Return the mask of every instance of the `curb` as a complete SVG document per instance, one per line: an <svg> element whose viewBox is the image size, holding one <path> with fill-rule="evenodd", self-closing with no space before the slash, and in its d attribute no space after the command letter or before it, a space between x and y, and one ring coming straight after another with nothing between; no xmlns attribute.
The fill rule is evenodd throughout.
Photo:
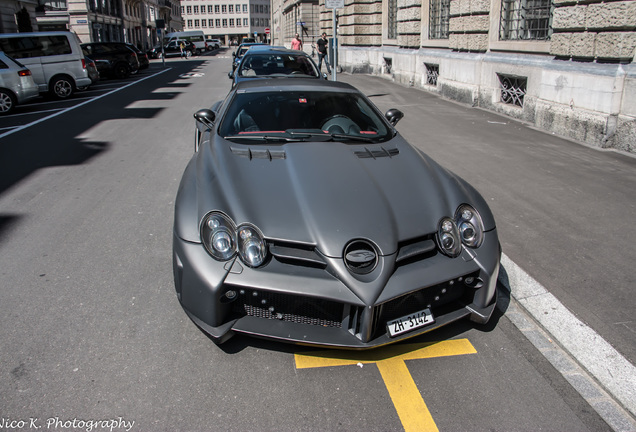
<svg viewBox="0 0 636 432"><path fill-rule="evenodd" d="M636 368L593 330L578 319L545 288L530 276L503 253L498 281L510 294L510 304L504 314L508 318L615 431L623 431L636 432Z"/></svg>

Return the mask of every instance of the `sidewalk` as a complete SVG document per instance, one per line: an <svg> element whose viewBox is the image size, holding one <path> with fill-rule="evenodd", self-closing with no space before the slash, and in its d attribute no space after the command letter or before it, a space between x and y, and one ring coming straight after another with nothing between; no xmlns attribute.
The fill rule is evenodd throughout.
<svg viewBox="0 0 636 432"><path fill-rule="evenodd" d="M390 108L400 108L406 116L396 127L405 138L477 188L489 203L496 219L504 256L502 262L511 291L512 301L528 313L630 414L633 426L636 413L636 321L632 314L636 308L635 279L631 272L636 254L636 230L632 221L636 208L636 155L594 149L531 128L520 122L486 111L442 99L431 93L394 84L388 79L363 75L338 74L338 80L357 86L384 112Z"/></svg>

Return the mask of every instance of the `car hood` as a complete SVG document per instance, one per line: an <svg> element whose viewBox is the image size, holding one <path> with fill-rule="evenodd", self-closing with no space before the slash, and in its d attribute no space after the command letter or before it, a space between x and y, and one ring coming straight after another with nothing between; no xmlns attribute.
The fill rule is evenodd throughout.
<svg viewBox="0 0 636 432"><path fill-rule="evenodd" d="M383 144L347 144L335 142L296 142L283 145L247 145L228 142L217 136L211 143L202 146L186 171L180 189L194 188L196 192L184 193L177 205L175 226L179 235L186 240L199 241L198 224L202 217L211 210L224 210L237 224L248 222L256 225L267 238L312 244L326 256L340 257L346 244L353 239L368 239L375 243L383 256L395 253L399 242L436 232L441 218L452 215L461 203L470 203L481 213L486 230L494 228L494 221L488 207L478 193L466 183L408 144L399 135Z"/></svg>

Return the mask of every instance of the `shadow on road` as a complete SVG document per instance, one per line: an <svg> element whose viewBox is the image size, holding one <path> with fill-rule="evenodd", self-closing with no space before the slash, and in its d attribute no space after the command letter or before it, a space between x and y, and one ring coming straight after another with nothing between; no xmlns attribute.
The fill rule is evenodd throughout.
<svg viewBox="0 0 636 432"><path fill-rule="evenodd" d="M78 137L101 122L120 119L151 119L159 114L161 108L126 108L140 99L148 100L173 99L178 95L178 91L173 92L153 93L154 88L163 87L184 88L187 84L171 82L178 80L180 74L198 68L203 61L188 61L173 65L171 70L138 83L134 92L125 90L114 93L67 112L49 118L3 138L0 147L0 195L38 170L47 167L83 164L117 143L95 141L87 142ZM0 228L8 226L6 222Z"/></svg>

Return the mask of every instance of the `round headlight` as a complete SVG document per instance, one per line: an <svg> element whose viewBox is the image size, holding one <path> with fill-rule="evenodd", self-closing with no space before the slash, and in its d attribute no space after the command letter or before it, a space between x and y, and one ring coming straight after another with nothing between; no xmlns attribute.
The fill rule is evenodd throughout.
<svg viewBox="0 0 636 432"><path fill-rule="evenodd" d="M461 242L457 225L455 223L451 218L444 218L440 221L437 235L439 247L443 253L451 257L457 257L461 252Z"/></svg>
<svg viewBox="0 0 636 432"><path fill-rule="evenodd" d="M237 228L238 235L237 238L239 256L243 262L250 267L257 267L263 264L267 255L266 245L262 235L256 227L249 224L243 224Z"/></svg>
<svg viewBox="0 0 636 432"><path fill-rule="evenodd" d="M467 246L473 248L477 248L482 245L484 231L482 219L477 211L469 205L465 204L460 206L457 210L455 218L459 231L462 243Z"/></svg>
<svg viewBox="0 0 636 432"><path fill-rule="evenodd" d="M231 259L234 255L236 251L235 226L234 222L226 215L218 211L214 211L207 214L203 219L201 226L201 239L204 246L207 251L213 258L223 261Z"/></svg>

